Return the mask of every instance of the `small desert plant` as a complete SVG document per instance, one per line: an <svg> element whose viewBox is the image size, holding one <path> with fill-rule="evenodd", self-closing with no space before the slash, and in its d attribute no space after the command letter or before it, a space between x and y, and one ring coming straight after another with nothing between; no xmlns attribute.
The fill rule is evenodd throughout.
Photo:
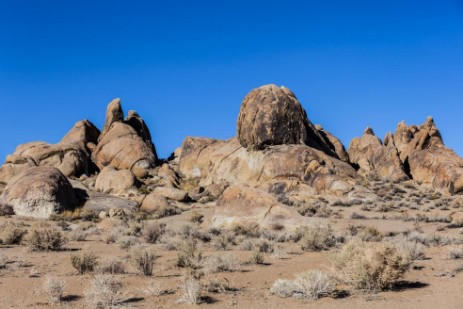
<svg viewBox="0 0 463 309"><path fill-rule="evenodd" d="M229 233L222 233L216 237L214 239L212 243L214 247L220 250L228 250L228 249L230 246L235 244L235 240L236 238L234 234L227 232Z"/></svg>
<svg viewBox="0 0 463 309"><path fill-rule="evenodd" d="M366 226L359 235L360 237L363 241L372 242L377 242L381 241L383 237L382 233L375 228L370 226Z"/></svg>
<svg viewBox="0 0 463 309"><path fill-rule="evenodd" d="M180 303L184 303L191 304L195 305L200 303L201 299L201 289L202 289L201 285L198 280L195 279L191 277L186 277L183 281L180 287L183 293L182 292L182 297L177 301Z"/></svg>
<svg viewBox="0 0 463 309"><path fill-rule="evenodd" d="M139 239L133 236L124 236L118 240L118 244L121 249L128 249L135 245L139 243Z"/></svg>
<svg viewBox="0 0 463 309"><path fill-rule="evenodd" d="M130 259L132 263L137 269L140 273L146 276L151 276L153 272L154 265L156 258L156 257L155 253L151 250L147 248L139 247L137 247L132 250Z"/></svg>
<svg viewBox="0 0 463 309"><path fill-rule="evenodd" d="M336 238L333 231L330 226L326 227L317 226L315 227L309 227L305 229L302 239L300 241L301 249L305 251L319 251L328 249L336 245Z"/></svg>
<svg viewBox="0 0 463 309"><path fill-rule="evenodd" d="M7 265L8 260L7 260L6 256L0 253L0 269L5 269Z"/></svg>
<svg viewBox="0 0 463 309"><path fill-rule="evenodd" d="M98 271L102 273L113 274L122 274L126 272L124 263L121 261L111 258L98 263Z"/></svg>
<svg viewBox="0 0 463 309"><path fill-rule="evenodd" d="M425 258L424 251L424 245L416 241L411 241L406 238L407 237L402 236L398 236L393 239L392 240L391 242L396 245L399 250L406 256L407 256L412 260L422 260Z"/></svg>
<svg viewBox="0 0 463 309"><path fill-rule="evenodd" d="M301 299L316 299L333 294L335 290L335 284L334 280L324 273L317 270L312 270L307 272L299 274L292 280L288 280L278 279L271 288L271 293L283 298L291 297Z"/></svg>
<svg viewBox="0 0 463 309"><path fill-rule="evenodd" d="M459 259L463 258L463 248L451 248L448 252L447 256L449 260L450 259Z"/></svg>
<svg viewBox="0 0 463 309"><path fill-rule="evenodd" d="M98 265L98 257L92 252L90 252L85 250L81 252L80 253L71 255L71 260L72 266L80 273L78 274L82 274L94 271Z"/></svg>
<svg viewBox="0 0 463 309"><path fill-rule="evenodd" d="M195 277L199 277L202 275L200 271L202 267L203 255L200 247L196 238L191 237L181 242L178 246L179 252L176 263L176 266L186 268L189 270L189 274Z"/></svg>
<svg viewBox="0 0 463 309"><path fill-rule="evenodd" d="M78 229L73 230L69 235L70 240L77 241L85 241L87 237L88 234L87 231L81 228L76 228Z"/></svg>
<svg viewBox="0 0 463 309"><path fill-rule="evenodd" d="M165 294L169 294L173 293L173 291L164 289L162 289L160 281L150 281L150 282L145 288L139 289L140 292L144 294L149 296L153 296L157 297Z"/></svg>
<svg viewBox="0 0 463 309"><path fill-rule="evenodd" d="M254 251L251 257L251 261L250 262L254 264L261 265L265 264L265 258L263 253L259 251Z"/></svg>
<svg viewBox="0 0 463 309"><path fill-rule="evenodd" d="M115 277L111 275L101 274L95 276L91 282L90 287L85 293L86 299L88 304L90 308L99 309L109 309L118 308L122 301L122 297L121 293L122 283L114 278Z"/></svg>
<svg viewBox="0 0 463 309"><path fill-rule="evenodd" d="M62 233L54 228L48 227L44 227L44 228L33 230L30 236L27 241L28 245L32 251L49 251L49 250L53 251L60 250L67 243L67 239L62 235Z"/></svg>
<svg viewBox="0 0 463 309"><path fill-rule="evenodd" d="M282 259L286 258L287 254L287 252L284 248L284 247L280 245L276 245L274 248L272 255L272 257L278 259Z"/></svg>
<svg viewBox="0 0 463 309"><path fill-rule="evenodd" d="M40 275L36 268L34 267L33 266L30 270L29 275L30 278L38 278Z"/></svg>
<svg viewBox="0 0 463 309"><path fill-rule="evenodd" d="M157 243L160 239L160 238L165 232L166 223L160 223L154 222L156 223L151 223L146 225L143 229L142 232L143 236L148 243Z"/></svg>
<svg viewBox="0 0 463 309"><path fill-rule="evenodd" d="M4 234L2 238L3 239L3 243L7 245L20 244L22 241L23 237L27 234L27 230L18 227L12 224L13 225L8 225L4 227Z"/></svg>
<svg viewBox="0 0 463 309"><path fill-rule="evenodd" d="M240 262L235 256L231 254L220 256L211 256L205 259L203 265L204 271L207 273L230 272L236 271L240 270Z"/></svg>
<svg viewBox="0 0 463 309"><path fill-rule="evenodd" d="M401 252L396 246L391 243L386 242L382 243L372 243L353 241L344 246L341 250L333 254L331 258L334 267L343 281L355 289L365 291L378 291L390 289L402 279L405 273L409 268L411 262L410 258Z"/></svg>
<svg viewBox="0 0 463 309"><path fill-rule="evenodd" d="M54 277L46 277L43 286L43 290L44 292L47 296L49 300L50 304L57 303L63 300L64 286L64 282Z"/></svg>
<svg viewBox="0 0 463 309"><path fill-rule="evenodd" d="M203 221L204 215L201 214L197 211L193 211L191 214L190 218L190 222L198 224L201 224Z"/></svg>

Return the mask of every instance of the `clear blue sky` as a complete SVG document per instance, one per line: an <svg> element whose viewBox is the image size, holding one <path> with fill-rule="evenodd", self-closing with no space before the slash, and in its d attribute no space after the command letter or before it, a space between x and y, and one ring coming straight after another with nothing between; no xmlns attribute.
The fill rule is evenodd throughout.
<svg viewBox="0 0 463 309"><path fill-rule="evenodd" d="M135 108L147 122L160 156L167 157L188 135L224 138L234 137L236 121L242 99L252 88L271 83L286 86L293 90L306 109L312 122L321 124L348 145L353 137L361 135L365 127L372 126L381 139L387 131L395 129L399 121L421 124L428 115L433 115L448 146L463 155L463 1L408 1L404 0L362 1L241 1L144 1L28 0L14 1L0 0L0 161L19 144L40 139L54 144L79 120L87 118L101 128L104 121L106 105L112 98L121 97L125 111Z"/></svg>

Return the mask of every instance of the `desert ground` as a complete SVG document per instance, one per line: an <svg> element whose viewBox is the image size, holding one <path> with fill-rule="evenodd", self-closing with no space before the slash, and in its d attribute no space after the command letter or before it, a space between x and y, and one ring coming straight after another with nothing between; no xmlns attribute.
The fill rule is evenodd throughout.
<svg viewBox="0 0 463 309"><path fill-rule="evenodd" d="M95 297L103 299L110 297L112 303L101 307L142 308L188 308L195 297L199 307L212 308L307 308L461 308L463 301L461 290L463 279L463 238L461 234L463 225L452 223L451 215L463 207L461 197L446 197L415 188L412 184L408 185L374 182L371 189L387 191L384 204L326 205L328 211L311 217L312 224L299 241L296 230L290 231L275 226L273 230L245 226L228 230L211 228L210 221L215 205L214 201L204 204L177 204L182 213L157 219L134 215L100 219L99 216L80 218L78 213L64 213L51 220L30 219L14 215L0 217L2 232L0 283L1 289L0 308L88 308ZM403 277L386 291L356 289L342 281L340 271L333 268L332 255L352 240L375 244L391 242L399 244L411 261ZM305 298L279 297L272 292L272 287L278 279L290 279L297 275L312 270L319 270L329 275L336 288L328 294ZM35 249L32 239L33 231L43 231L47 229L56 231L68 240L56 248ZM154 255L152 275L144 275L134 263L133 256L139 249ZM95 257L94 265L82 273L72 265L71 257L86 254ZM108 294L104 287L93 285L95 278L104 275L121 285ZM46 282L54 279L62 289L56 299ZM326 235L314 234L329 226L333 229ZM190 265L179 261L181 255L192 260ZM186 280L192 280L192 286L185 287ZM312 244L307 247L304 237Z"/></svg>

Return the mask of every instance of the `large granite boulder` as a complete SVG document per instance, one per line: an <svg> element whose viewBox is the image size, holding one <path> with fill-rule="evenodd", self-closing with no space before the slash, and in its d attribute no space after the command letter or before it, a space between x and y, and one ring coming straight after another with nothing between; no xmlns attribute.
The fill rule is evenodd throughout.
<svg viewBox="0 0 463 309"><path fill-rule="evenodd" d="M307 145L322 151L333 156L337 155L330 147L307 117L306 112L293 93L287 88L274 85L266 85L252 90L243 100L237 123L237 137L241 145L250 150L261 150L274 145L294 144Z"/></svg>
<svg viewBox="0 0 463 309"><path fill-rule="evenodd" d="M270 227L277 225L287 228L295 228L299 226L306 225L311 222L310 218L303 217L293 208L287 206L279 202L274 195L262 191L257 189L241 186L232 186L227 188L217 202L212 219L212 225L217 227L243 225L257 225L261 227Z"/></svg>
<svg viewBox="0 0 463 309"><path fill-rule="evenodd" d="M64 210L73 210L79 203L76 197L72 186L68 180L57 168L45 166L39 167L32 167L11 179L2 195L0 197L0 204L11 205L17 215L39 218L48 218L53 214L58 213Z"/></svg>
<svg viewBox="0 0 463 309"><path fill-rule="evenodd" d="M137 186L137 181L131 171L127 170L117 170L111 166L107 166L101 171L96 179L95 185L95 189L100 192L108 194L122 194L126 192L131 188Z"/></svg>
<svg viewBox="0 0 463 309"><path fill-rule="evenodd" d="M50 166L58 168L66 177L74 176L78 176L89 173L92 169L92 164L90 159L91 151L95 146L99 135L99 131L89 120L84 120L76 123L74 126L60 142L56 144L51 144L44 142L32 142L20 145L16 148L15 152L7 157L5 162L0 168L0 181L7 182L16 175L34 166Z"/></svg>
<svg viewBox="0 0 463 309"><path fill-rule="evenodd" d="M407 180L408 177L404 170L401 160L399 158L397 150L392 141L388 138L388 144L384 146L379 138L375 136L373 130L368 127L360 138L354 138L350 143L348 152L351 162L358 165L359 169L358 171L360 175L366 177L372 174L393 181L398 181Z"/></svg>
<svg viewBox="0 0 463 309"><path fill-rule="evenodd" d="M440 133L431 117L430 116L422 126L407 126L404 122L400 123L393 137L393 139L405 168L415 181L431 185L436 189L446 194L454 194L463 192L463 159L450 149L445 147Z"/></svg>
<svg viewBox="0 0 463 309"><path fill-rule="evenodd" d="M111 166L119 170L129 170L136 176L141 178L148 176L149 170L157 163L157 156L150 138L149 132L144 123L134 111L128 119L129 123L123 122L123 114L119 99L115 99L108 105L105 125L96 147L92 154L92 159L101 171L105 166ZM138 124L142 127L135 125L135 128L129 124Z"/></svg>

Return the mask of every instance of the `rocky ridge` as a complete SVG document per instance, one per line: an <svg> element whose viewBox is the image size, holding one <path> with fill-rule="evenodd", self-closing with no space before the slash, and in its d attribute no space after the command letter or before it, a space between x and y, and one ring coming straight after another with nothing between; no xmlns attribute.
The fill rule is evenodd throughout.
<svg viewBox="0 0 463 309"><path fill-rule="evenodd" d="M17 215L45 218L56 213L81 207L88 210L108 212L111 204L129 213L140 211L157 217L175 214L199 204L209 203L216 206L212 225L229 225L251 220L262 225L279 224L290 227L305 225L310 219L299 208L332 201L351 202L370 202L382 198L369 188L368 180L372 178L394 183L411 182L448 195L463 193L463 159L444 145L442 137L431 117L421 126L408 126L401 122L394 133L388 133L382 142L369 127L361 137L353 139L347 151L339 139L319 125L313 125L296 96L288 88L266 85L253 90L244 98L237 122L237 136L228 140L188 137L168 160L160 161L148 127L139 114L131 110L125 118L119 98L109 103L104 126L101 132L88 120L79 121L57 145L36 142L20 145L0 168L0 181L6 184L0 203L11 206ZM26 184L29 191L19 190ZM38 187L48 189L36 191Z"/></svg>

